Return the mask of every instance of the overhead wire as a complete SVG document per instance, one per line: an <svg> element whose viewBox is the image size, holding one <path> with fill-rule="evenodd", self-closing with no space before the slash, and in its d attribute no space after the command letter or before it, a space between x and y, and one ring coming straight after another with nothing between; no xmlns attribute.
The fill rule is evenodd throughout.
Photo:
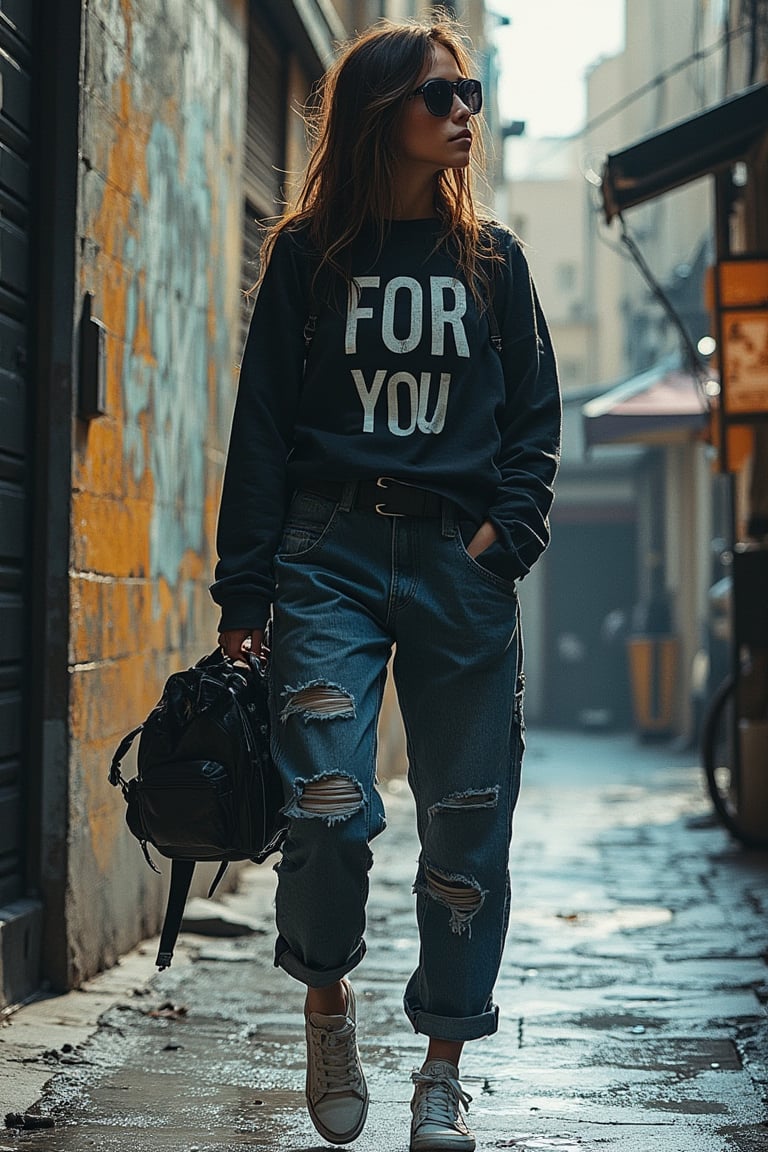
<svg viewBox="0 0 768 1152"><path fill-rule="evenodd" d="M730 30L706 48L695 50L687 56L664 70L617 101L607 109L591 118L574 137L586 134L617 114L636 101L660 86L692 64L697 63L710 57L737 37L745 34L751 28L748 23Z"/></svg>
<svg viewBox="0 0 768 1152"><path fill-rule="evenodd" d="M680 339L684 360L692 375L703 410L710 413L713 403L705 385L710 375L680 315L662 286L653 273L637 242L630 232L623 215L618 213L621 232L619 245L613 244L598 226L598 238L611 249L630 258L634 263L654 298L661 307ZM724 47L730 48L732 41L752 29L752 22L748 21L732 29L728 27L715 42L703 49L699 47L700 26L695 27L695 49L685 58L670 66L588 121L579 132L573 134L569 139L573 140L592 131L645 95L660 88L668 80L691 65L705 60Z"/></svg>
<svg viewBox="0 0 768 1152"><path fill-rule="evenodd" d="M621 229L621 242L641 274L653 296L660 305L679 336L682 346L686 364L694 380L703 410L709 414L711 408L711 399L705 386L710 377L705 365L681 317L667 294L653 273L636 241L630 232L622 214L618 213L618 218Z"/></svg>
<svg viewBox="0 0 768 1152"><path fill-rule="evenodd" d="M587 135L646 95L658 89L669 80L692 65L704 61L723 48L727 48L726 67L729 63L731 42L751 31L752 23L748 21L733 28L727 27L718 39L705 48L696 47L688 56L674 63L590 119L577 131L551 141L550 157L560 149ZM669 297L653 273L637 243L629 230L623 215L619 212L622 248L613 244L598 230L599 238L608 246L632 259L646 283L654 299L659 303L680 338L685 360L693 378L704 411L711 412L711 398L705 387L710 375L680 316Z"/></svg>
<svg viewBox="0 0 768 1152"><path fill-rule="evenodd" d="M551 151L548 155L553 155L561 148L587 135L646 95L660 87L673 77L693 64L703 61L730 44L735 39L746 34L752 26L748 23L744 23L723 33L720 37L706 48L696 49L687 56L671 65L587 121L576 131L551 140Z"/></svg>

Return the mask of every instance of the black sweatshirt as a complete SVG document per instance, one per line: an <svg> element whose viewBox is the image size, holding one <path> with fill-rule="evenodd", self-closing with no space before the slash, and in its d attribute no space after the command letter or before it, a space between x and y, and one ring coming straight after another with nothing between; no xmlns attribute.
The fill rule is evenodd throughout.
<svg viewBox="0 0 768 1152"><path fill-rule="evenodd" d="M350 292L340 280L313 292L311 285L317 263L304 230L280 233L258 294L243 357L222 497L217 540L220 559L211 593L222 609L220 629L263 628L274 593L273 563L290 492L319 480L371 479L384 475L449 497L476 525L488 518L495 524L500 539L481 555L480 562L511 581L526 574L549 542L548 517L559 453L560 405L555 356L525 258L513 234L498 224L490 227L505 259L494 274L493 307L503 340L501 354L491 345L488 313L478 305L445 245L435 248L441 225L431 220L392 221L382 251L371 233L361 235L352 248L351 270L359 288ZM304 325L315 310L318 319L305 364Z"/></svg>

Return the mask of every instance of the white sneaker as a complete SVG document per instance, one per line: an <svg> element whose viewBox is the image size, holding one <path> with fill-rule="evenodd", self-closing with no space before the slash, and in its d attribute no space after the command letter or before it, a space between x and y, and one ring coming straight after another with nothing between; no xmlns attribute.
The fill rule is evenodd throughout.
<svg viewBox="0 0 768 1152"><path fill-rule="evenodd" d="M351 986L345 979L344 984L347 996L347 1010L345 1015L309 1014L306 1021L307 1055L306 1095L309 1114L316 1129L329 1143L346 1144L357 1138L364 1127L368 1109L368 1091L361 1067L356 1040L356 1000Z"/></svg>
<svg viewBox="0 0 768 1152"><path fill-rule="evenodd" d="M411 1108L413 1113L410 1146L411 1152L472 1152L475 1148L475 1139L465 1122L460 1108L467 1109L472 1098L464 1092L459 1081L459 1069L448 1061L435 1059L426 1061L421 1070L413 1072L411 1078L415 1087Z"/></svg>

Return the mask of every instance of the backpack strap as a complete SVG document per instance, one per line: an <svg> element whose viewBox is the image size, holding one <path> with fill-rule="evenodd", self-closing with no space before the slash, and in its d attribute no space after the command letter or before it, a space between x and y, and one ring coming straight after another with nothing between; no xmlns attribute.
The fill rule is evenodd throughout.
<svg viewBox="0 0 768 1152"><path fill-rule="evenodd" d="M224 860L220 864L219 868L208 890L208 899L210 899L214 894L229 865L229 861Z"/></svg>
<svg viewBox="0 0 768 1152"><path fill-rule="evenodd" d="M121 785L125 793L126 783L120 771L120 767L121 763L134 741L136 737L144 728L143 723L137 727L125 736L116 750L111 763L109 773L109 781L111 785L116 786Z"/></svg>
<svg viewBox="0 0 768 1152"><path fill-rule="evenodd" d="M173 859L170 884L166 911L159 946L156 965L161 972L171 965L174 949L182 922L184 910L195 868L195 861Z"/></svg>
<svg viewBox="0 0 768 1152"><path fill-rule="evenodd" d="M503 347L503 342L495 306L495 295L497 275L497 264L495 260L488 260L488 272L489 280L487 294L487 305L486 312L488 321L490 337L490 343L497 353L501 354ZM493 221L488 227L489 234L493 237Z"/></svg>
<svg viewBox="0 0 768 1152"><path fill-rule="evenodd" d="M317 313L316 303L313 299L309 305L312 310L308 316L303 330L303 334L305 350L305 359L308 354L314 336L318 318Z"/></svg>
<svg viewBox="0 0 768 1152"><path fill-rule="evenodd" d="M490 342L497 353L501 354L503 346L502 338L494 306L494 297L493 288L491 288L490 297L487 308L487 315L490 332Z"/></svg>
<svg viewBox="0 0 768 1152"><path fill-rule="evenodd" d="M317 257L309 257L309 300L308 313L303 332L305 351L305 360L308 355L312 341L314 337L320 310L320 305L316 291L316 282L320 262Z"/></svg>

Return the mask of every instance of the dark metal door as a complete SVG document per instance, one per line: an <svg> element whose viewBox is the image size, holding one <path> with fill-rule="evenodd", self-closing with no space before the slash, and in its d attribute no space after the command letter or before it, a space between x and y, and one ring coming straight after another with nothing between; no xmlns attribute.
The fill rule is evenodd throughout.
<svg viewBox="0 0 768 1152"><path fill-rule="evenodd" d="M552 543L547 555L547 628L545 724L568 728L604 728L627 729L632 727L626 647L636 593L636 524L608 513L604 517L572 523L553 523Z"/></svg>
<svg viewBox="0 0 768 1152"><path fill-rule="evenodd" d="M22 690L23 633L26 587L29 577L25 562L28 541L26 484L28 473L27 409L29 384L27 374L27 327L31 305L29 243L30 209L32 17L33 7L28 0L3 0L0 16L0 907L16 899L24 893L23 857Z"/></svg>

